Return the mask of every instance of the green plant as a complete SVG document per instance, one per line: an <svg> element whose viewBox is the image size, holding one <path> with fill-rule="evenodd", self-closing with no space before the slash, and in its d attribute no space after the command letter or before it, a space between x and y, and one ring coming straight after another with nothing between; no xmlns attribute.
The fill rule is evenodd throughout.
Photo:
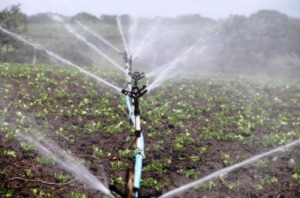
<svg viewBox="0 0 300 198"><path fill-rule="evenodd" d="M200 157L198 156L188 156L186 157L182 157L178 159L183 160L190 160L196 162L200 161Z"/></svg>
<svg viewBox="0 0 300 198"><path fill-rule="evenodd" d="M234 162L229 160L231 159L231 156L230 155L225 153L221 151L221 159L223 160L224 164L229 165L230 166L234 164Z"/></svg>
<svg viewBox="0 0 300 198"><path fill-rule="evenodd" d="M8 150L0 149L0 153L5 155L9 155L15 157L16 157L15 151L11 150Z"/></svg>
<svg viewBox="0 0 300 198"><path fill-rule="evenodd" d="M29 142L25 143L27 142L22 142L21 144L21 148L25 151L32 151L36 149L37 147L38 146L31 143L32 142Z"/></svg>
<svg viewBox="0 0 300 198"><path fill-rule="evenodd" d="M155 187L157 191L158 190L161 190L163 187L163 185L162 185L156 181L156 180L151 177L149 178L145 179L147 180L142 180L141 183L141 185L147 188L151 188Z"/></svg>
<svg viewBox="0 0 300 198"><path fill-rule="evenodd" d="M82 158L76 158L77 162L81 164L85 164L89 166L91 165L91 162L86 160Z"/></svg>
<svg viewBox="0 0 300 198"><path fill-rule="evenodd" d="M196 186L193 188L197 190L200 189L213 189L211 188L215 187L215 183L212 181L207 181L209 182L204 182L196 185Z"/></svg>
<svg viewBox="0 0 300 198"><path fill-rule="evenodd" d="M111 125L104 128L104 131L107 133L113 134L120 133L123 131L121 127L122 122L121 122L117 125Z"/></svg>
<svg viewBox="0 0 300 198"><path fill-rule="evenodd" d="M39 157L33 160L37 163L40 164L50 164L55 165L56 162L55 159L47 155L46 156L39 158L41 157Z"/></svg>
<svg viewBox="0 0 300 198"><path fill-rule="evenodd" d="M64 183L65 183L71 179L71 176L70 175L66 175L58 174L57 175L56 172L54 177L59 180L60 180Z"/></svg>
<svg viewBox="0 0 300 198"><path fill-rule="evenodd" d="M260 160L252 165L256 166L254 167L264 168L268 168L269 167L269 163L270 163L268 159L262 159L264 160Z"/></svg>
<svg viewBox="0 0 300 198"><path fill-rule="evenodd" d="M104 156L104 151L103 153L102 149L98 148L97 146L93 145L93 149L94 153L93 151L94 155L101 156L99 157Z"/></svg>
<svg viewBox="0 0 300 198"><path fill-rule="evenodd" d="M10 189L6 189L2 187L0 187L0 193L1 197L11 197L13 193L14 190Z"/></svg>
<svg viewBox="0 0 300 198"><path fill-rule="evenodd" d="M179 143L174 143L173 145L174 149L178 151L183 151L187 149L184 147L185 146Z"/></svg>
<svg viewBox="0 0 300 198"><path fill-rule="evenodd" d="M83 193L76 193L72 191L68 193L70 194L72 198L87 198L87 196Z"/></svg>
<svg viewBox="0 0 300 198"><path fill-rule="evenodd" d="M5 167L3 170L2 168L1 174L5 175L7 171Z"/></svg>
<svg viewBox="0 0 300 198"><path fill-rule="evenodd" d="M198 179L201 175L201 173L194 170L180 170L181 173L185 175L188 179Z"/></svg>
<svg viewBox="0 0 300 198"><path fill-rule="evenodd" d="M125 186L126 182L120 177L117 177L119 178L111 179L112 184L118 184L122 186Z"/></svg>
<svg viewBox="0 0 300 198"><path fill-rule="evenodd" d="M123 170L128 167L128 163L125 163L121 161L117 161L115 162L111 162L112 171L113 170Z"/></svg>
<svg viewBox="0 0 300 198"><path fill-rule="evenodd" d="M42 189L39 193L37 189L31 189L34 195L39 198L44 198L42 197L51 198L53 195L53 193L50 193L50 191L48 189L44 191Z"/></svg>
<svg viewBox="0 0 300 198"><path fill-rule="evenodd" d="M167 165L165 164L167 163L163 163L157 162L153 160L152 163L152 165L143 167L143 171L151 171L149 170L155 171L161 173L165 173L168 171L165 169Z"/></svg>
<svg viewBox="0 0 300 198"><path fill-rule="evenodd" d="M255 184L257 185L253 185L253 188L256 190L262 190L263 188L263 186L259 184Z"/></svg>
<svg viewBox="0 0 300 198"><path fill-rule="evenodd" d="M119 150L118 153L120 157L126 157L124 158L134 159L136 154L137 154L137 151L135 150L131 150L128 149L124 150Z"/></svg>
<svg viewBox="0 0 300 198"><path fill-rule="evenodd" d="M230 184L223 182L224 185L230 190L231 190L238 187L238 184L236 183L230 183Z"/></svg>
<svg viewBox="0 0 300 198"><path fill-rule="evenodd" d="M300 182L300 166L296 166L295 169L295 173L293 174L293 178L297 180L299 184Z"/></svg>
<svg viewBox="0 0 300 198"><path fill-rule="evenodd" d="M273 176L273 177L268 176L270 175L266 175L264 176L258 176L258 178L261 183L262 184L266 184L271 185L277 183L277 178Z"/></svg>
<svg viewBox="0 0 300 198"><path fill-rule="evenodd" d="M29 169L25 169L25 173L26 177L28 177L29 178L33 176L31 173L31 170Z"/></svg>
<svg viewBox="0 0 300 198"><path fill-rule="evenodd" d="M182 133L177 136L175 140L175 142L177 142L181 144L186 145L190 144L194 142L194 139L192 139L189 132L185 132L187 133Z"/></svg>
<svg viewBox="0 0 300 198"><path fill-rule="evenodd" d="M225 179L226 179L226 176L222 176L223 179L222 180L223 185L225 186L230 190L231 190L237 187L239 185L236 183L227 183Z"/></svg>
<svg viewBox="0 0 300 198"><path fill-rule="evenodd" d="M84 125L84 132L90 134L98 132L101 127L102 129L102 126L100 122L96 122L92 121L91 123L88 123Z"/></svg>
<svg viewBox="0 0 300 198"><path fill-rule="evenodd" d="M199 147L195 149L195 150L201 154L201 155L206 154L208 153L208 149L205 147Z"/></svg>

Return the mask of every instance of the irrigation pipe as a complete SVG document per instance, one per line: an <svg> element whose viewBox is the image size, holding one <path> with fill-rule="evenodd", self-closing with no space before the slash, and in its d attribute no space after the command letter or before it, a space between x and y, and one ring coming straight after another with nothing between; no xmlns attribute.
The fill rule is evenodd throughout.
<svg viewBox="0 0 300 198"><path fill-rule="evenodd" d="M0 26L0 30L1 30L5 33L10 35L23 42L35 48L36 49L46 52L49 56L54 58L66 64L76 68L77 69L81 72L86 74L95 79L102 82L107 85L117 90L117 91L121 91L121 88L118 87L112 84L85 70L69 61L64 59L53 52L48 50L42 46L38 44L34 44L34 43L28 41L20 36L5 29Z"/></svg>

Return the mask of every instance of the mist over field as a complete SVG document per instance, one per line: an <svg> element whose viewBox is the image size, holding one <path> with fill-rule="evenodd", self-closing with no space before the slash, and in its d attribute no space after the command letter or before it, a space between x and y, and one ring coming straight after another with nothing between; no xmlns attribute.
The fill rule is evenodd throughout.
<svg viewBox="0 0 300 198"><path fill-rule="evenodd" d="M186 71L206 72L232 74L261 74L273 76L280 76L295 77L299 76L300 36L300 19L289 17L286 14L270 10L261 10L247 17L240 15L231 15L221 20L215 20L203 17L198 14L172 17L139 18L127 15L118 16L112 15L95 16L88 13L80 13L71 17L62 16L64 23L69 25L97 47L106 53L120 64L119 54L85 29L83 26L104 38L120 50L124 51L122 39L115 19L119 17L124 29L124 34L130 45L130 49L137 57L135 64L149 70L162 66L173 61L184 53L191 45L196 45L192 52L188 54L188 60L178 63L176 68L182 68ZM110 67L110 63L100 56L92 49L65 29L63 24L51 19L50 13L43 13L27 16L20 11L15 19L6 19L3 10L1 26L16 33L20 33L29 40L40 44L72 62L81 66L91 66ZM0 60L4 62L27 63L48 63L52 61L42 52L37 51L19 42L15 39L1 32L1 47Z"/></svg>

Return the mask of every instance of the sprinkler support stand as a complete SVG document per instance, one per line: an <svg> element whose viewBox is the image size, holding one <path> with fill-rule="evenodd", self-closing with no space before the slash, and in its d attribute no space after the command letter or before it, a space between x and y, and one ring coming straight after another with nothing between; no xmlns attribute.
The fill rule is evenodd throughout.
<svg viewBox="0 0 300 198"><path fill-rule="evenodd" d="M145 74L138 74L140 73L136 72L133 74L129 73L129 74L135 81L135 85L136 86L132 87L132 91L130 91L123 89L121 92L128 97L133 99L134 110L135 122L135 133L134 131L136 141L137 149L137 153L135 156L134 177L133 183L133 187L134 197L137 198L146 198L157 197L161 195L162 193L161 191L148 195L144 196L140 196L140 184L142 173L142 164L144 157L145 159L144 148L144 137L141 129L140 120L139 99L140 98L147 92L145 84L140 90L137 85L137 81L143 78ZM117 190L115 186L110 186L110 189L123 197L129 197L132 195L126 195L122 194L119 190Z"/></svg>
<svg viewBox="0 0 300 198"><path fill-rule="evenodd" d="M147 92L146 87L147 86L143 86L141 90L136 86L134 86L131 92L123 89L122 93L128 96L134 100L134 105L135 125L135 132L137 149L138 153L136 154L135 165L134 170L135 168L134 181L134 187L135 197L139 197L140 185L141 176L142 172L142 162L145 157L144 152L144 139L143 134L141 130L140 121L139 99L141 97ZM133 78L138 76L130 76L135 80L135 84L137 84L137 81L142 78Z"/></svg>
<svg viewBox="0 0 300 198"><path fill-rule="evenodd" d="M138 92L138 88L137 85L138 81L145 77L144 73L141 73L141 74L138 72L130 73L129 71L128 75L133 79L134 79L134 88L131 90L134 92ZM135 110L134 110L134 114L140 114L139 109L139 101L136 102L138 103L131 108L132 109L137 109ZM127 147L128 150L129 148L132 144L133 144L137 137L135 137L130 143ZM144 90L146 88L145 84L142 89L140 91ZM138 118L138 123L140 123L140 118ZM137 123L136 118L134 122L135 123ZM137 128L136 126L136 131L138 127L139 129L140 127L139 125ZM129 97L127 94L126 97ZM134 105L134 100L133 103ZM138 112L135 112L136 111Z"/></svg>
<svg viewBox="0 0 300 198"><path fill-rule="evenodd" d="M119 53L123 55L123 58L125 62L126 67L125 67L127 75L126 77L127 83L128 84L127 91L131 91L132 89L131 78L129 74L131 72L132 68L132 56L131 56L128 58L127 52L122 52L124 53ZM133 125L135 125L135 119L132 106L129 96L126 96L126 103L128 110L129 114L129 118L130 118Z"/></svg>

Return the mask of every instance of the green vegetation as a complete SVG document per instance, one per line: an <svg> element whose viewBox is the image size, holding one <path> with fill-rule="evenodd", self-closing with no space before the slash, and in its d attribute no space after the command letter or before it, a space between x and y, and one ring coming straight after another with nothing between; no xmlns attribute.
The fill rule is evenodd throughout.
<svg viewBox="0 0 300 198"><path fill-rule="evenodd" d="M55 173L55 178L63 182L64 183L68 182L71 178L71 176L70 175L66 175L58 174Z"/></svg>
<svg viewBox="0 0 300 198"><path fill-rule="evenodd" d="M252 187L256 190L262 190L263 188L263 186L259 184L257 184Z"/></svg>
<svg viewBox="0 0 300 198"><path fill-rule="evenodd" d="M8 150L0 149L0 154L9 155L15 157L16 157L15 153L16 152L12 150Z"/></svg>
<svg viewBox="0 0 300 198"><path fill-rule="evenodd" d="M12 195L14 190L10 189L6 189L2 187L0 187L0 195L3 197L11 197Z"/></svg>
<svg viewBox="0 0 300 198"><path fill-rule="evenodd" d="M124 181L122 177L117 177L119 178L111 179L111 183L113 184L117 184L123 187L124 185L125 187L126 182Z"/></svg>
<svg viewBox="0 0 300 198"><path fill-rule="evenodd" d="M81 193L76 193L72 191L68 193L70 194L72 198L87 198L87 196L85 194Z"/></svg>
<svg viewBox="0 0 300 198"><path fill-rule="evenodd" d="M295 169L295 173L293 174L293 178L296 179L300 184L300 166L296 166Z"/></svg>
<svg viewBox="0 0 300 198"><path fill-rule="evenodd" d="M198 179L201 175L202 174L194 170L181 170L179 171L187 177L187 178Z"/></svg>
<svg viewBox="0 0 300 198"><path fill-rule="evenodd" d="M147 166L143 167L143 171L154 171L160 173L167 173L166 167L168 163L169 165L171 162L170 160L166 160L166 162L162 163L160 162L152 161L152 164L149 166Z"/></svg>
<svg viewBox="0 0 300 198"><path fill-rule="evenodd" d="M37 163L40 164L48 164L55 165L56 162L55 159L50 156L45 156L43 157L39 157L33 160Z"/></svg>
<svg viewBox="0 0 300 198"><path fill-rule="evenodd" d="M199 189L211 189L215 187L216 185L213 181L209 181L207 182L206 182L199 184L194 187L194 189L198 190Z"/></svg>
<svg viewBox="0 0 300 198"><path fill-rule="evenodd" d="M217 167L228 167L263 151L292 142L300 137L300 104L300 87L298 81L293 81L230 76L204 76L200 78L193 76L176 79L147 95L147 99L141 100L140 107L143 118L141 122L146 141L145 157L143 169L144 174L158 175L144 178L142 184L149 191L162 190L168 186L175 186L175 181L170 178L170 172L175 172L178 178L191 181L198 179L202 176L214 171ZM5 158L18 159L19 155L28 155L29 159L37 148L30 140L22 140L19 135L23 133L36 137L38 141L48 138L56 140L82 164L93 171L98 170L100 161L108 165L110 181L120 188L125 185L124 177L112 174L123 171L133 165L136 152L133 148L126 150L126 144L133 139L132 132L134 131L128 120L126 109L121 104L125 104L124 98L117 93L112 92L98 91L102 89L108 90L107 87L74 70L70 70L65 67L49 65L15 65L6 63L0 65L0 91L6 104L0 108L1 130L4 145L14 144L16 147L5 147L0 150L1 157ZM268 168L277 161L269 159L262 159L251 165L251 169L257 170L260 176L253 178L253 189L267 188L282 185L280 178L271 172L278 167ZM228 190L244 190L231 177L228 183L212 181L199 185L194 189L218 189L223 187ZM300 172L297 168L299 161L297 150L284 150L291 155L287 161L294 168L289 176L289 182L294 183L299 181ZM97 71L92 68L87 68L98 76L110 79L113 83L121 86L123 82L122 75L112 70ZM27 166L18 176L33 180L37 178L36 169ZM42 157L32 158L36 166L40 164L56 165L55 160L47 155ZM52 173L52 177L58 182L65 183L71 180L70 175ZM0 176L6 176L12 166L5 166L0 168ZM38 189L36 195L46 197L46 189ZM80 193L67 196L87 196ZM13 191L2 191L1 197L4 193L11 194ZM24 84L19 87L14 84ZM21 142L15 144L19 138Z"/></svg>
<svg viewBox="0 0 300 198"><path fill-rule="evenodd" d="M41 198L50 198L55 194L51 193L50 192L48 189L44 191L43 190L39 191L36 189L32 189L32 192L36 197Z"/></svg>
<svg viewBox="0 0 300 198"><path fill-rule="evenodd" d="M115 162L111 162L111 166L112 170L123 170L128 167L128 163L125 163L121 161L117 161Z"/></svg>
<svg viewBox="0 0 300 198"><path fill-rule="evenodd" d="M22 142L21 144L21 148L25 151L31 151L36 150L37 146L30 142L25 143L27 142Z"/></svg>
<svg viewBox="0 0 300 198"><path fill-rule="evenodd" d="M32 174L31 172L31 169L25 169L25 176L29 178L34 176Z"/></svg>

